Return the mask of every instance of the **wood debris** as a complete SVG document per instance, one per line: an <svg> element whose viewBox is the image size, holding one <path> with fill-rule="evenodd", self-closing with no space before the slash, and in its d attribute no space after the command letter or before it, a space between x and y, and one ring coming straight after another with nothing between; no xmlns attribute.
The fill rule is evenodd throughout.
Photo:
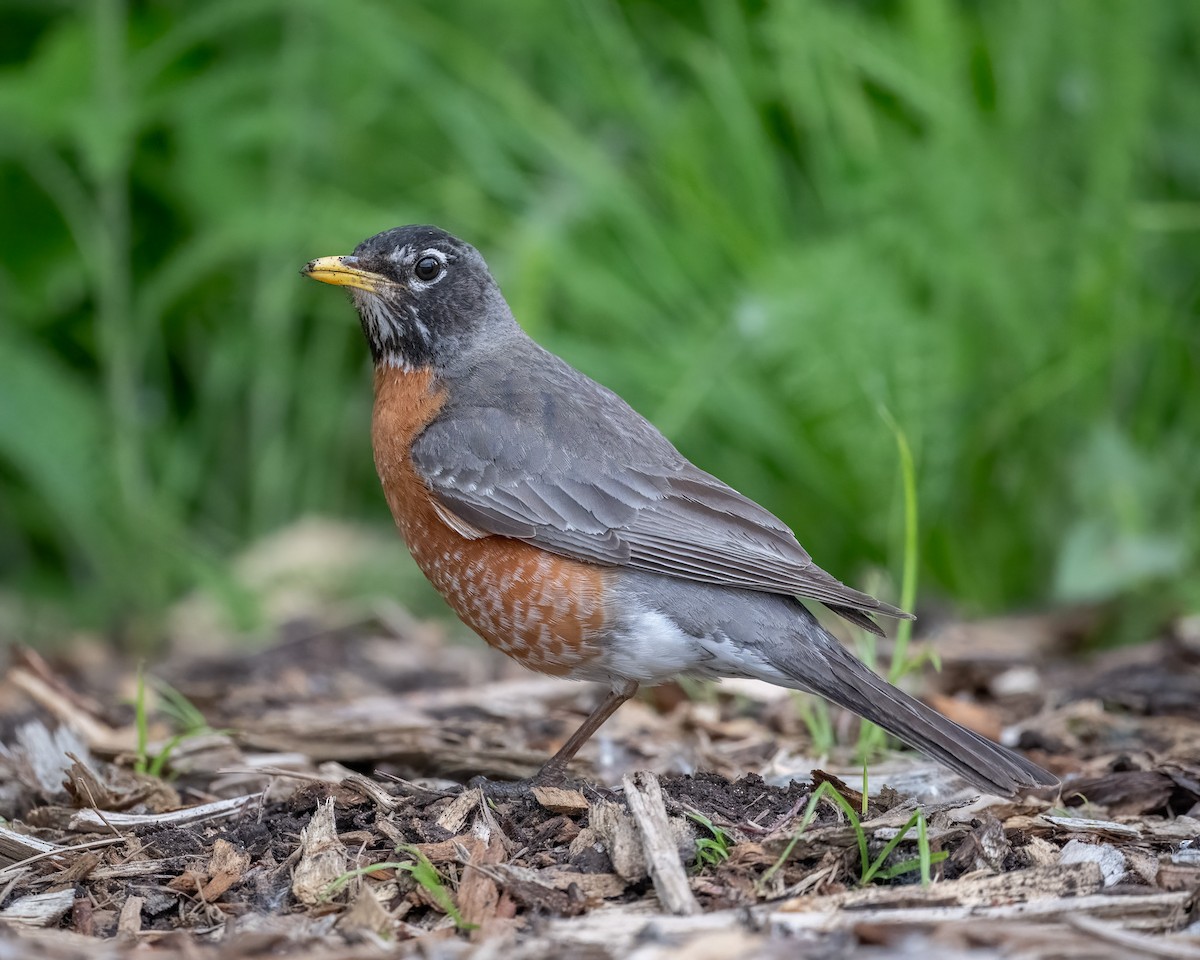
<svg viewBox="0 0 1200 960"><path fill-rule="evenodd" d="M451 960L497 957L682 958L827 956L835 947L846 956L1089 958L1200 955L1200 714L1186 706L1168 714L1144 694L1155 674L1187 670L1189 645L1159 648L1161 662L1120 660L1132 687L1120 693L1121 671L1098 662L1091 672L1055 666L1080 615L1018 622L1029 660L1006 663L1000 623L955 644L936 701L970 724L1014 738L1068 780L1056 801L980 799L938 767L909 754L871 768L866 798L853 763L816 762L789 695L740 683L696 701L670 688L631 705L585 749L579 781L507 795L458 784L472 776L530 775L589 707L584 687L510 672L507 663L467 649L447 659L436 634L380 637L369 624L334 633L310 631L276 649L165 665L162 674L206 713L211 728L172 747L171 780L137 774L130 717L116 693L132 674L89 675L97 688L75 691L36 655L14 657L2 703L18 703L19 714L0 722L0 959L114 960L136 949L170 960L300 955L335 960L391 955ZM914 869L862 886L859 835L871 860L899 836L890 866L917 856L915 834L902 834L918 802L926 818L934 883L922 888ZM797 837L815 783L830 782L861 816L857 827L833 801L823 801Z"/></svg>
<svg viewBox="0 0 1200 960"><path fill-rule="evenodd" d="M692 915L700 912L700 907L691 891L681 858L675 832L667 815L659 779L650 772L628 776L623 779L625 799L641 837L642 853L660 902L668 912L678 915Z"/></svg>
<svg viewBox="0 0 1200 960"><path fill-rule="evenodd" d="M293 894L301 903L313 906L327 900L332 894L332 885L346 874L348 869L348 858L345 848L338 838L334 813L334 800L330 798L319 804L308 825L303 828L300 839L300 858L294 870L291 888Z"/></svg>

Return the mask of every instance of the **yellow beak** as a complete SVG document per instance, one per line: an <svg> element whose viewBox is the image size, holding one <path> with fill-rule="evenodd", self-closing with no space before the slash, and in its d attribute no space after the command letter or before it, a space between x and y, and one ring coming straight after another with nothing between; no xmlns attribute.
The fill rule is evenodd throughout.
<svg viewBox="0 0 1200 960"><path fill-rule="evenodd" d="M309 262L300 273L305 276L324 283L338 286L353 287L374 293L379 292L380 288L391 283L386 277L362 269L357 266L357 258L350 256L332 256L315 259Z"/></svg>

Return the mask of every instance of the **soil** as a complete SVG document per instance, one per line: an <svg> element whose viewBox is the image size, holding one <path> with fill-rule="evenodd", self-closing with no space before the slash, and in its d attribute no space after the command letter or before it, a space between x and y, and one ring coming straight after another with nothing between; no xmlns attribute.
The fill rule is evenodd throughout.
<svg viewBox="0 0 1200 960"><path fill-rule="evenodd" d="M0 958L220 957L773 957L1200 957L1200 622L1180 621L1143 646L1084 659L1073 648L1083 610L948 627L927 639L945 665L919 692L955 719L1010 742L1065 779L1060 797L1008 800L978 796L950 773L913 754L887 752L865 771L851 759L857 721L835 713L832 727L843 746L817 751L793 695L755 682L663 687L628 703L584 750L565 785L509 794L463 784L474 777L528 777L581 720L599 694L586 686L530 675L481 647L454 643L441 628L388 615L335 624L289 623L265 650L191 655L177 652L154 665L147 744L140 744L135 667L86 642L50 659L15 648L0 688ZM924 817L929 883L922 883L918 831L909 824L918 808ZM809 804L819 784L857 812L860 828L831 797ZM863 851L880 870L864 884Z"/></svg>

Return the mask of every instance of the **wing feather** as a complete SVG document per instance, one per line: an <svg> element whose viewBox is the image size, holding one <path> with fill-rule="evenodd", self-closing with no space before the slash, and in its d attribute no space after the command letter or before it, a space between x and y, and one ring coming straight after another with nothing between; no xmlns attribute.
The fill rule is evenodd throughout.
<svg viewBox="0 0 1200 960"><path fill-rule="evenodd" d="M905 612L845 585L817 566L783 521L716 478L693 466L657 431L616 396L530 343L542 389L517 391L509 385L483 383L482 396L452 401L413 444L413 463L440 503L470 529L530 541L554 553L601 564L620 565L710 583L803 597L820 601L856 624L879 631L866 614L907 617Z"/></svg>

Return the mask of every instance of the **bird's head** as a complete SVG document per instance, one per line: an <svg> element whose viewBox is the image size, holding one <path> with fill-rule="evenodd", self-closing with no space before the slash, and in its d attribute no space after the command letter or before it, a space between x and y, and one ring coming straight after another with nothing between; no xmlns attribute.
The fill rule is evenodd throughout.
<svg viewBox="0 0 1200 960"><path fill-rule="evenodd" d="M406 369L443 368L493 335L500 335L515 326L512 315L483 258L474 247L433 226L413 225L391 229L361 242L351 255L319 258L308 263L301 273L318 281L344 287L349 290L376 365L385 365Z"/></svg>

